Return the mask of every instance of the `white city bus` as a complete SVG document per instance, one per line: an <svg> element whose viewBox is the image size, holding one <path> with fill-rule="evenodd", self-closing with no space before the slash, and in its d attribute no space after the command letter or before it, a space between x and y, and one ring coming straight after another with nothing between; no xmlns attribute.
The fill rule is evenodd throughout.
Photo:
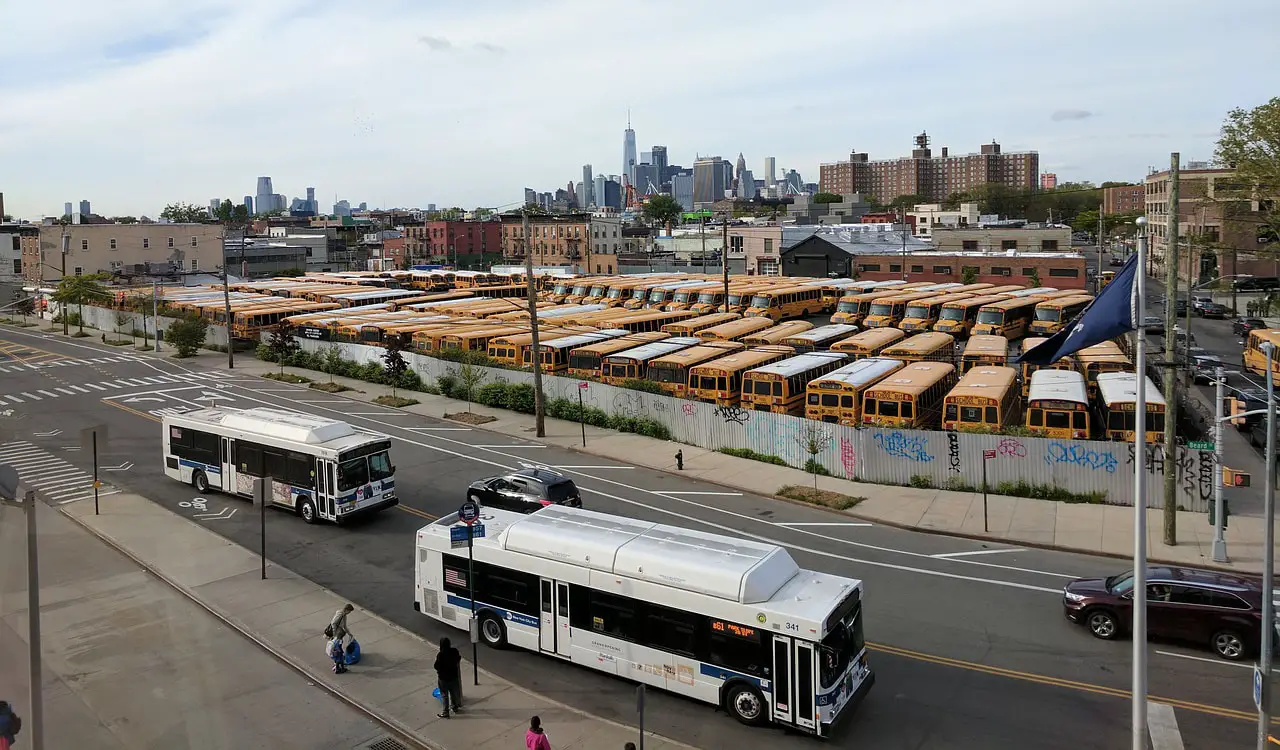
<svg viewBox="0 0 1280 750"><path fill-rule="evenodd" d="M772 545L568 507L550 506L529 515L491 509L481 511L486 535L473 541L477 634L492 647L512 645L720 706L744 724L781 724L817 736L829 736L837 719L866 695L875 680L867 662L863 632L862 581L800 569L785 549ZM469 627L471 608L467 550L453 548L451 529L459 524L456 512L417 531L414 609L461 630Z"/></svg>
<svg viewBox="0 0 1280 750"><path fill-rule="evenodd" d="M310 524L322 520L339 522L397 505L393 466L389 458L390 440L385 435L358 430L346 423L322 417L268 408L236 409L213 408L163 416L163 452L166 475L195 487L201 494L213 489L251 498L254 478L272 477L272 503L293 510Z"/></svg>

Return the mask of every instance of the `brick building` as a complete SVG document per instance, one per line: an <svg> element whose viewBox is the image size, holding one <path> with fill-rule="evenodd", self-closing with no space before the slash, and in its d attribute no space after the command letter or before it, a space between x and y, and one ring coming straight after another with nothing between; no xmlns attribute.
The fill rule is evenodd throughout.
<svg viewBox="0 0 1280 750"><path fill-rule="evenodd" d="M484 264L488 260L496 259L502 249L501 236L502 224L497 221L434 220L418 225L405 225L405 249L412 262L424 262L449 263L461 268Z"/></svg>
<svg viewBox="0 0 1280 750"><path fill-rule="evenodd" d="M1108 215L1138 213L1143 212L1145 207L1145 185L1114 186L1103 189L1102 212Z"/></svg>
<svg viewBox="0 0 1280 750"><path fill-rule="evenodd" d="M933 156L927 135L916 136L916 146L910 157L871 161L866 153L852 152L847 161L820 164L820 191L847 196L857 193L886 203L902 195L918 195L928 202L943 202L952 195L990 183L1000 184L1016 191L1036 191L1039 187L1039 164L1037 152L1002 152L1000 145L994 142L982 146L979 153L951 155L948 148L943 147L939 156Z"/></svg>
<svg viewBox="0 0 1280 750"><path fill-rule="evenodd" d="M67 275L81 275L129 271L138 264L165 263L175 270L213 272L223 265L223 228L220 224L132 224L40 225L38 243L23 244L23 276L30 281L55 281L61 278L62 256L62 237L65 231L68 248L65 261Z"/></svg>
<svg viewBox="0 0 1280 750"><path fill-rule="evenodd" d="M1265 276L1280 276L1280 265L1274 255L1274 243L1268 241L1257 201L1239 200L1239 188L1233 169L1180 169L1179 201L1177 206L1179 245L1179 278L1191 278L1198 283L1220 276L1244 275ZM1170 173L1166 170L1148 175L1144 183L1151 270L1164 272L1168 250L1168 232Z"/></svg>
<svg viewBox="0 0 1280 750"><path fill-rule="evenodd" d="M1008 252L1020 253L1069 251L1071 247L1071 231L1069 227L1047 227L1043 228L1029 227L970 226L953 228L933 227L931 238L936 249L951 252L959 251Z"/></svg>
<svg viewBox="0 0 1280 750"><path fill-rule="evenodd" d="M864 255L854 259L859 279L872 281L905 279L912 282L962 282L966 268L972 268L975 274L974 283L1013 284L1032 285L1034 277L1038 278L1041 286L1063 289L1086 289L1087 283L1084 259L1082 255L1069 253L1019 253L1015 255L1000 253L968 252L917 252L906 255L907 275L902 274L903 256L898 254Z"/></svg>
<svg viewBox="0 0 1280 750"><path fill-rule="evenodd" d="M533 265L567 267L577 273L615 273L618 265L616 253L593 253L591 237L591 213L579 213L530 216L529 238L525 237L520 213L503 214L500 222L501 232L500 244L503 260L507 263L519 264L524 262L526 249L533 255Z"/></svg>

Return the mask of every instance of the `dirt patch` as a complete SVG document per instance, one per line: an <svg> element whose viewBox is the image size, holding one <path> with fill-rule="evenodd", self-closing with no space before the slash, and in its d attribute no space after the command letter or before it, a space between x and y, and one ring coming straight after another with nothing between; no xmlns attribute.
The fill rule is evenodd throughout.
<svg viewBox="0 0 1280 750"><path fill-rule="evenodd" d="M290 373L280 373L265 373L260 376L263 378L283 382L297 384L311 383L312 379Z"/></svg>
<svg viewBox="0 0 1280 750"><path fill-rule="evenodd" d="M779 489L776 494L782 497L838 510L845 510L853 507L866 498L847 495L835 492L794 485L789 485Z"/></svg>
<svg viewBox="0 0 1280 750"><path fill-rule="evenodd" d="M419 404L419 400L396 396L384 395L373 399L373 403L380 405L399 408Z"/></svg>
<svg viewBox="0 0 1280 750"><path fill-rule="evenodd" d="M309 385L309 388L329 393L338 393L353 390L352 388L335 382L314 382Z"/></svg>
<svg viewBox="0 0 1280 750"><path fill-rule="evenodd" d="M459 412L461 413L444 414L444 418L450 420L473 425L480 425L495 421L495 417L468 412Z"/></svg>

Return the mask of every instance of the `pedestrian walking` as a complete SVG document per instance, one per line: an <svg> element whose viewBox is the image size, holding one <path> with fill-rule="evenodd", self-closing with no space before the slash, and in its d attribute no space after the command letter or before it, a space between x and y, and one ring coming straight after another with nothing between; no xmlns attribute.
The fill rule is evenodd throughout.
<svg viewBox="0 0 1280 750"><path fill-rule="evenodd" d="M637 750L635 743L631 742L627 742L624 746L624 750Z"/></svg>
<svg viewBox="0 0 1280 750"><path fill-rule="evenodd" d="M439 651L434 662L443 709L438 715L441 718L450 718L451 712L460 712L462 708L460 663L461 659L460 653L451 643L449 637L442 637L439 643Z"/></svg>
<svg viewBox="0 0 1280 750"><path fill-rule="evenodd" d="M342 644L342 639L338 638L334 638L328 643L327 652L333 663L333 672L336 674L342 674L348 671L346 664L346 652Z"/></svg>
<svg viewBox="0 0 1280 750"><path fill-rule="evenodd" d="M22 724L21 720L14 712L10 704L5 701L0 701L0 750L9 750L16 741L16 737L20 731Z"/></svg>
<svg viewBox="0 0 1280 750"><path fill-rule="evenodd" d="M530 718L530 727L526 734L526 746L527 750L552 750L550 743L541 725L540 718L536 715Z"/></svg>
<svg viewBox="0 0 1280 750"><path fill-rule="evenodd" d="M324 635L329 639L336 639L345 645L346 638L352 637L347 624L347 617L354 609L353 604L347 603L342 608L337 611L324 631Z"/></svg>

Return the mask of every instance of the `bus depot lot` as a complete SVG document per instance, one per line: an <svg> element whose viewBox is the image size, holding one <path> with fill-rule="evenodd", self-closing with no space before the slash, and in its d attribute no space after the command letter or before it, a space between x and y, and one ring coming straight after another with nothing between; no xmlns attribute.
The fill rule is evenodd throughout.
<svg viewBox="0 0 1280 750"><path fill-rule="evenodd" d="M273 406L341 418L391 436L402 506L347 526L309 525L278 510L267 516L268 557L433 641L451 633L412 611L413 533L431 517L455 511L470 480L526 464L560 466L582 489L586 508L785 544L801 566L865 580L867 633L878 685L831 741L835 747L1042 747L1119 746L1127 734L1128 644L1096 641L1061 617L1061 585L1071 577L1111 574L1125 567L1122 561L1064 553L1010 548L877 526L848 524L839 516L557 448L282 384L238 373L214 386L180 383L59 399L56 410L40 403L11 405L24 418L0 423L14 438L56 448L60 439L33 436L59 428L71 436L90 425L107 423L112 439L100 462L134 461L135 467L111 479L249 549L258 549L258 517L248 502L220 495L205 495L200 509L193 489L163 476L158 418L151 411L204 406ZM1243 745L1252 736L1249 669L1216 661L1203 651L1156 643L1151 657L1151 694L1172 704L1187 749ZM480 663L508 679L589 712L624 722L634 723L632 684L530 653L483 650ZM675 739L703 747L751 746L765 736L778 747L810 747L814 741L769 730L750 730L708 707L651 691L646 724ZM113 376L129 379L198 373L171 360L110 363ZM45 340L35 345L70 356L87 357L97 347ZM38 384L40 375L13 374L24 391ZM66 457L80 467L88 464L82 451ZM2 329L0 339L23 337Z"/></svg>

